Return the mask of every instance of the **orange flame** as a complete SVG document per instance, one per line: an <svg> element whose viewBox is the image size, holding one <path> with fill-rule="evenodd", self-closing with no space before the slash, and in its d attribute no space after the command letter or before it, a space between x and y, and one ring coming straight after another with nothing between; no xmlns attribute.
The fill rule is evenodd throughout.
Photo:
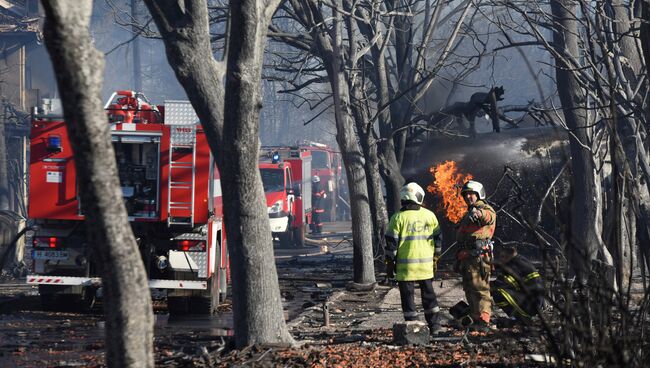
<svg viewBox="0 0 650 368"><path fill-rule="evenodd" d="M454 223L458 223L464 215L467 207L459 192L460 189L465 182L473 178L472 174L464 174L459 172L455 161L447 161L443 163L429 168L429 170L434 177L434 182L427 187L427 191L436 195L442 198L439 209L445 212L448 219Z"/></svg>

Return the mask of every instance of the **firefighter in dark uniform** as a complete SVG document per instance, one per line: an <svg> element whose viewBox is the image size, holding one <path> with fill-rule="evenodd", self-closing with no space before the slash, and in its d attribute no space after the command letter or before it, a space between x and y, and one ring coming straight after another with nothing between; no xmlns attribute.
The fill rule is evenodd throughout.
<svg viewBox="0 0 650 368"><path fill-rule="evenodd" d="M317 234L321 234L323 225L322 222L321 217L325 211L323 207L323 199L326 198L326 193L324 189L322 189L320 180L319 176L315 175L312 178L312 220L311 229L312 233Z"/></svg>
<svg viewBox="0 0 650 368"><path fill-rule="evenodd" d="M493 208L485 202L486 194L482 183L470 180L463 187L461 191L462 196L468 206L468 211L459 223L457 231L457 242L460 248L456 254L456 269L462 276L463 287L467 301L470 307L470 315L474 322L471 327L475 331L485 332L489 331L492 303L489 280L492 266L492 239L496 225L496 214Z"/></svg>
<svg viewBox="0 0 650 368"><path fill-rule="evenodd" d="M441 253L442 241L441 231L438 220L434 213L421 206L425 194L423 189L416 183L409 183L401 189L400 196L402 208L392 216L386 234L387 245L386 252L387 263L394 263L395 275L399 288L403 313L406 321L412 321L418 319L414 298L414 290L416 283L419 285L425 318L432 335L438 334L441 330L440 319L440 312L433 286L434 269L435 265L434 260L435 255Z"/></svg>
<svg viewBox="0 0 650 368"><path fill-rule="evenodd" d="M507 315L527 325L533 316L537 314L543 303L544 293L544 286L542 278L538 271L529 260L518 254L517 249L512 246L505 246L500 249L499 261L495 262L498 272L497 277L492 286L491 294L497 306L501 307Z"/></svg>

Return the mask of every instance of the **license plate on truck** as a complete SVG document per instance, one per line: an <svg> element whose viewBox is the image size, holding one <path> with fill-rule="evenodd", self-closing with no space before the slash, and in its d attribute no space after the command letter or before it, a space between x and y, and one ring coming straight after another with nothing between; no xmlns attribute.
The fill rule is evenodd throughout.
<svg viewBox="0 0 650 368"><path fill-rule="evenodd" d="M62 251L42 250L34 250L32 254L32 259L43 260L68 260L69 256L68 251Z"/></svg>

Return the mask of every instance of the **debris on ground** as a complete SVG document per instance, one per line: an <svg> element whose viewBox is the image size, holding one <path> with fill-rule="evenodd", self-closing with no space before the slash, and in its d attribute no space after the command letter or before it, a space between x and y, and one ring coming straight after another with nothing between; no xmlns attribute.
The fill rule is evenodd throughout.
<svg viewBox="0 0 650 368"><path fill-rule="evenodd" d="M276 249L278 275L288 328L296 342L296 346L260 345L235 350L232 335L232 303L228 300L218 308L219 313L216 317L173 319L167 315L165 298L154 298L155 324L155 364L160 367L401 367L428 366L490 366L535 367L546 366L550 361L538 337L515 326L482 334L470 333L452 320L449 314L442 334L418 345L399 346L394 342L393 323L403 321L397 288L394 284L379 285L363 290L346 287L352 279L352 247L348 241L328 240L323 236L318 244L291 250ZM0 366L87 367L104 367L104 324L100 306L87 314L41 312L37 290L16 280L5 280L0 289ZM457 276L443 268L435 285L441 307L448 308L458 301L462 293Z"/></svg>

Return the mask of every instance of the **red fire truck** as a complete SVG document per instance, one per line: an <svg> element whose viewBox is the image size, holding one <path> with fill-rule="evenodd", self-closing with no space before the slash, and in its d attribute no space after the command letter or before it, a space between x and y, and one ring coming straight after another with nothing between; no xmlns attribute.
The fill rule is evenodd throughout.
<svg viewBox="0 0 650 368"><path fill-rule="evenodd" d="M323 221L336 221L340 211L336 206L342 202L338 201L342 189L348 189L340 187L342 175L342 166L340 154L330 147L324 144L315 142L307 141L300 146L300 149L311 152L312 158L312 175L316 175L320 178L322 187L326 192L327 196L322 201L325 210Z"/></svg>
<svg viewBox="0 0 650 368"><path fill-rule="evenodd" d="M279 239L281 246L286 247L295 246L300 247L304 246L305 232L307 224L311 222L311 158L310 152L295 148L280 151L274 150L269 150L261 155L259 167L265 192L271 229L273 236Z"/></svg>
<svg viewBox="0 0 650 368"><path fill-rule="evenodd" d="M274 150L281 153L294 149L310 152L312 157L311 172L312 176L316 175L320 178L322 187L326 192L326 198L322 200L325 211L322 221L336 221L341 210L337 208L337 204L348 206L348 214L349 212L349 202L338 201L339 197L346 188L341 188L342 168L342 161L339 153L327 145L320 143L308 141L304 141L296 147L292 148L284 146L269 146L263 147L263 150ZM349 201L345 197L344 201Z"/></svg>
<svg viewBox="0 0 650 368"><path fill-rule="evenodd" d="M110 125L123 196L131 225L150 279L150 288L166 290L170 313L212 313L227 291L228 259L223 228L222 198L219 173L209 150L205 135L189 102L183 101L167 101L161 106L151 105L142 94L130 91L117 91L105 106ZM26 282L38 286L45 307L60 307L60 301L73 301L79 305L91 306L101 286L96 260L86 241L83 213L81 209L72 150L63 117L45 113L33 114L31 137L29 216L38 226L33 239L33 269Z"/></svg>

